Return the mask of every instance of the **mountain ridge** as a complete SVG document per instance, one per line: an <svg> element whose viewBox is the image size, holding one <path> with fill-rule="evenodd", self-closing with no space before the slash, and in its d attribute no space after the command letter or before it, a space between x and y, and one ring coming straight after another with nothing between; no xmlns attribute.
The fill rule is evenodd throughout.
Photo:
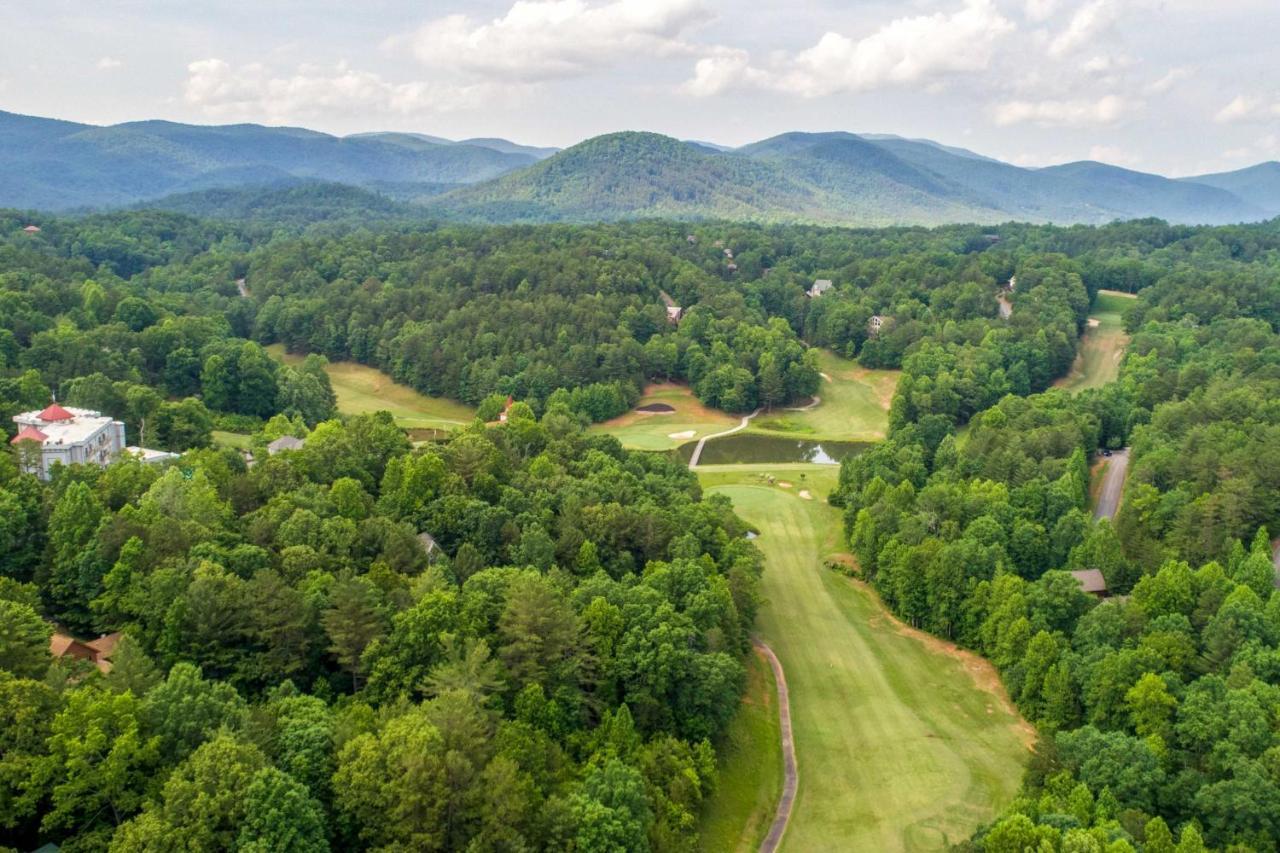
<svg viewBox="0 0 1280 853"><path fill-rule="evenodd" d="M721 218L865 225L1008 221L1100 223L1118 219L1157 217L1180 223L1217 224L1258 220L1280 215L1280 163L1262 163L1235 171L1174 179L1087 160L1031 170L932 140L882 134L788 132L735 148L636 130L603 134L562 150L489 137L460 140L409 132L374 132L337 136L301 127L270 127L256 124L194 125L154 119L100 126L0 111L0 206L58 211L135 206L180 195L179 207L200 203L189 195L210 190L248 189L252 196L298 180L350 185L402 202L426 215L487 222L588 221L644 217ZM314 197L294 192L290 199Z"/></svg>

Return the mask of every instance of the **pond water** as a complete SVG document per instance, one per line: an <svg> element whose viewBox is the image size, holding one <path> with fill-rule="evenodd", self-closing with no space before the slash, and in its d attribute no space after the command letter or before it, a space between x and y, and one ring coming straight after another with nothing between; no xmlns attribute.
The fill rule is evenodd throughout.
<svg viewBox="0 0 1280 853"><path fill-rule="evenodd" d="M698 465L766 463L803 463L838 464L845 456L862 452L870 445L865 442L803 440L779 436L770 436L748 433L738 433L706 441ZM678 451L686 462L691 458L696 442L690 442L680 447Z"/></svg>

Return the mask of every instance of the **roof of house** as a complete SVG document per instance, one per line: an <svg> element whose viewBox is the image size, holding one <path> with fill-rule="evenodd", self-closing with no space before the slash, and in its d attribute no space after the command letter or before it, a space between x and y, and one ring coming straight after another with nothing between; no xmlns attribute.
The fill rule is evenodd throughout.
<svg viewBox="0 0 1280 853"><path fill-rule="evenodd" d="M420 532L417 536L420 545L425 553L429 554L439 547L433 536L426 532Z"/></svg>
<svg viewBox="0 0 1280 853"><path fill-rule="evenodd" d="M1071 576L1079 582L1082 590L1087 593L1094 593L1105 592L1107 588L1106 580L1100 570L1094 569L1084 569L1070 572Z"/></svg>
<svg viewBox="0 0 1280 853"><path fill-rule="evenodd" d="M286 435L278 438L268 444L268 452L273 455L284 450L295 450L300 449L304 446L305 441L294 436Z"/></svg>
<svg viewBox="0 0 1280 853"><path fill-rule="evenodd" d="M121 632L111 632L113 633L100 635L97 639L88 641L83 644L96 651L103 657L110 657L118 645L123 635Z"/></svg>
<svg viewBox="0 0 1280 853"><path fill-rule="evenodd" d="M25 227L24 226L23 231L27 233L39 233L41 230L39 226L33 225L29 225Z"/></svg>
<svg viewBox="0 0 1280 853"><path fill-rule="evenodd" d="M11 444L16 444L21 441L30 440L42 443L49 437L43 432L34 426L26 425L11 440Z"/></svg>
<svg viewBox="0 0 1280 853"><path fill-rule="evenodd" d="M97 669L105 675L112 669L110 658L123 635L119 632L102 635L95 640L81 641L67 634L56 632L50 638L50 654L56 658L70 657L93 662Z"/></svg>
<svg viewBox="0 0 1280 853"><path fill-rule="evenodd" d="M143 463L156 463L179 458L180 454L168 451L137 446L129 446L124 449L131 454L138 457Z"/></svg>
<svg viewBox="0 0 1280 853"><path fill-rule="evenodd" d="M74 419L74 415L55 401L38 414L39 419L46 422L55 422L68 421Z"/></svg>

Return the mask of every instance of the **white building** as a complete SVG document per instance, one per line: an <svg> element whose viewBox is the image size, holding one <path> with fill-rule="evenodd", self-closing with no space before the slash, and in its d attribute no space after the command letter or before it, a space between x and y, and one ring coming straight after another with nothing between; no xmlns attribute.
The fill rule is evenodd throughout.
<svg viewBox="0 0 1280 853"><path fill-rule="evenodd" d="M39 446L40 456L38 461L20 452L24 470L35 474L42 479L49 479L53 463L109 465L125 448L125 429L123 423L93 410L62 407L55 402L42 411L32 411L13 416L20 432L10 441L21 450L24 442L33 442Z"/></svg>
<svg viewBox="0 0 1280 853"><path fill-rule="evenodd" d="M833 282L827 279L817 279L806 294L811 298L818 298L834 287Z"/></svg>

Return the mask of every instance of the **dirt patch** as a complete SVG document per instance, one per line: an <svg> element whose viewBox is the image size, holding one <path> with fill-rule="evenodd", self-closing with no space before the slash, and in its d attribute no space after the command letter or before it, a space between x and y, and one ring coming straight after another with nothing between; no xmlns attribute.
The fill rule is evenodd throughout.
<svg viewBox="0 0 1280 853"><path fill-rule="evenodd" d="M665 403L652 403L636 407L634 411L641 414L674 414L677 410L672 406Z"/></svg>
<svg viewBox="0 0 1280 853"><path fill-rule="evenodd" d="M1100 326L1100 320L1095 317L1089 317L1087 320L1087 327L1092 328L1096 328Z"/></svg>
<svg viewBox="0 0 1280 853"><path fill-rule="evenodd" d="M813 499L811 494L807 489L803 489L798 492L799 497L805 500L811 500Z"/></svg>
<svg viewBox="0 0 1280 853"><path fill-rule="evenodd" d="M1013 727L1026 748L1032 750L1038 738L1037 732L1033 725L1024 720L1011 700L995 667L990 662L978 655L923 631L911 627L902 622L887 609L872 586L864 582L850 578L847 582L872 596L887 620L899 634L915 639L932 651L957 660L978 688L990 694L1004 710L1015 717L1017 722Z"/></svg>
<svg viewBox="0 0 1280 853"><path fill-rule="evenodd" d="M777 484L780 488L786 489L790 489L794 486L792 483L784 481L778 481Z"/></svg>

